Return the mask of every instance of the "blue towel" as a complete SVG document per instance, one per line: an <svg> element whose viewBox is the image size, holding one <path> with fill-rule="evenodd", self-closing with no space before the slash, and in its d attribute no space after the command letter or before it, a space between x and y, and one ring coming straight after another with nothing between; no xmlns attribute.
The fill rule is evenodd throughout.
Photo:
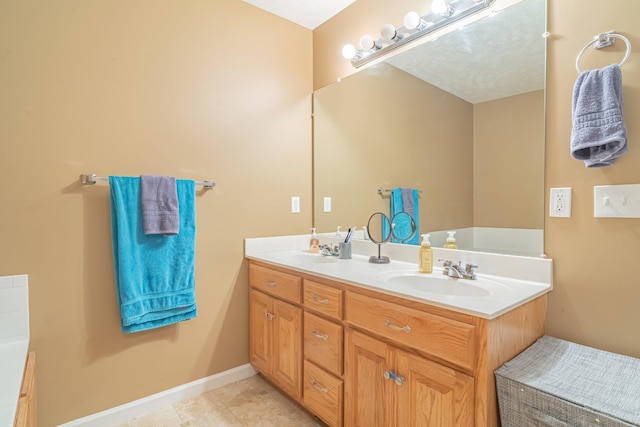
<svg viewBox="0 0 640 427"><path fill-rule="evenodd" d="M403 215L393 218L398 214L402 212L407 212L413 220L416 228L415 234L408 240L403 241L392 235L391 241L395 243L402 243L419 245L420 236L419 231L419 191L415 189L399 188L391 190L390 207L391 220L394 225L394 234L400 236L407 236L411 235L411 222L407 216ZM386 236L388 232L388 227L384 227L383 232Z"/></svg>
<svg viewBox="0 0 640 427"><path fill-rule="evenodd" d="M622 113L622 79L620 69L616 63L604 68L585 71L580 74L574 86L572 105L572 113L573 123L570 148L571 154L575 159L583 160L586 167L601 167L613 165L615 159L628 151L627 144L626 129Z"/></svg>
<svg viewBox="0 0 640 427"><path fill-rule="evenodd" d="M194 273L195 247L195 182L188 180L176 180L180 214L180 234L166 237L162 235L144 235L140 201L140 179L131 177L116 177L110 176L112 233L116 286L120 307L122 331L126 333L141 331L156 328L192 318L196 316L195 286Z"/></svg>
<svg viewBox="0 0 640 427"><path fill-rule="evenodd" d="M180 223L176 181L174 177L148 175L141 175L140 180L141 202L144 232L146 235L151 234L175 235L179 233L179 223Z"/></svg>

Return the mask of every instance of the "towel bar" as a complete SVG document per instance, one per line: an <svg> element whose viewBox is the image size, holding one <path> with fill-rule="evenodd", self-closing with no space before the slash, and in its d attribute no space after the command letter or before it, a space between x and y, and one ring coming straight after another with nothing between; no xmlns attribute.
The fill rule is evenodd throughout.
<svg viewBox="0 0 640 427"><path fill-rule="evenodd" d="M100 177L95 174L81 174L80 178L82 185L93 185L100 181L101 182L107 182L109 181L108 177ZM211 180L207 180L203 181L196 181L195 184L200 185L204 187L204 189L210 189L215 187L216 183Z"/></svg>
<svg viewBox="0 0 640 427"><path fill-rule="evenodd" d="M589 46L594 45L594 49L601 49L609 46L615 43L615 38L621 39L625 42L626 46L626 50L625 55L622 61L617 65L621 66L626 63L630 55L631 51L631 44L628 38L612 31L607 31L609 32L599 34L594 37L588 44L584 46L577 56L575 64L577 72L580 73L582 72L579 66L579 61L582 55L586 50Z"/></svg>
<svg viewBox="0 0 640 427"><path fill-rule="evenodd" d="M381 194L390 192L393 190L389 189L385 189L381 187L378 187L377 190L377 194ZM422 190L418 190L420 194L421 192L422 194Z"/></svg>

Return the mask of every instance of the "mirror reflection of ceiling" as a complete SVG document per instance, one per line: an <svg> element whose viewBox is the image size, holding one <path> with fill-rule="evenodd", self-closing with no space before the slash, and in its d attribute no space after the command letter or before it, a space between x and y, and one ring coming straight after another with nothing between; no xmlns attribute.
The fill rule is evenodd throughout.
<svg viewBox="0 0 640 427"><path fill-rule="evenodd" d="M320 1L316 0L242 0L248 3L312 30L326 21L341 11L356 0L324 0Z"/></svg>
<svg viewBox="0 0 640 427"><path fill-rule="evenodd" d="M413 47L411 51L396 55L386 60L387 63L473 104L542 89L544 88L544 75L539 70L544 67L545 57L545 43L540 42L546 27L545 18L545 0L520 2L474 24L445 35L439 38L437 43L429 42Z"/></svg>

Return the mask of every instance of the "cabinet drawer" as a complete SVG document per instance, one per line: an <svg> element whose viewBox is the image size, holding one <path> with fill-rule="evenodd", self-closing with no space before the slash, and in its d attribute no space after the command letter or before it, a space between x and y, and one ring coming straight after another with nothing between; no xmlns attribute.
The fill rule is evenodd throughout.
<svg viewBox="0 0 640 427"><path fill-rule="evenodd" d="M304 282L304 304L306 308L315 310L338 320L342 320L343 304L343 291L338 289L305 279Z"/></svg>
<svg viewBox="0 0 640 427"><path fill-rule="evenodd" d="M476 352L474 326L378 299L354 293L347 292L345 315L347 322L433 356L449 361L464 368L473 369L475 364Z"/></svg>
<svg viewBox="0 0 640 427"><path fill-rule="evenodd" d="M321 318L306 311L304 317L304 351L305 359L312 361L318 365L337 375L342 375L343 359L343 327L330 321Z"/></svg>
<svg viewBox="0 0 640 427"><path fill-rule="evenodd" d="M338 427L342 426L343 386L343 381L327 373L309 361L305 361L304 366L304 379L303 402L309 409L331 427Z"/></svg>
<svg viewBox="0 0 640 427"><path fill-rule="evenodd" d="M300 277L261 266L250 264L249 269L249 281L251 286L274 296L296 303L301 303L301 286L302 280Z"/></svg>

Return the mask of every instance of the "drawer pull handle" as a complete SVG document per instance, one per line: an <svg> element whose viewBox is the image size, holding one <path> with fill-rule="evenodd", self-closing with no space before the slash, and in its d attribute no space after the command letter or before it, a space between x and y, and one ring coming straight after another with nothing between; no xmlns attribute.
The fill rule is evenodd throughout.
<svg viewBox="0 0 640 427"><path fill-rule="evenodd" d="M412 331L411 330L410 326L407 325L403 327L401 327L394 325L387 319L386 318L384 322L386 326L393 330L398 331L404 331L405 333L409 333Z"/></svg>
<svg viewBox="0 0 640 427"><path fill-rule="evenodd" d="M312 297L312 300L315 302L320 303L326 305L330 304L329 303L329 300L327 299L320 300L318 296L314 294Z"/></svg>
<svg viewBox="0 0 640 427"><path fill-rule="evenodd" d="M318 332L314 327L311 332L314 336L320 339L327 340L328 340L329 336L326 334L322 334L318 333Z"/></svg>
<svg viewBox="0 0 640 427"><path fill-rule="evenodd" d="M310 382L313 388L316 389L316 390L326 394L329 392L328 388L324 387L317 383L315 379L312 378Z"/></svg>
<svg viewBox="0 0 640 427"><path fill-rule="evenodd" d="M397 375L391 371L385 371L384 374L384 378L388 380L390 379L394 381L398 386L402 386L405 380L402 376Z"/></svg>
<svg viewBox="0 0 640 427"><path fill-rule="evenodd" d="M277 286L277 282L275 281L269 280L265 280L265 284L269 286L273 287Z"/></svg>
<svg viewBox="0 0 640 427"><path fill-rule="evenodd" d="M269 320L273 320L275 317L275 315L271 313L267 312L265 312L265 317Z"/></svg>

